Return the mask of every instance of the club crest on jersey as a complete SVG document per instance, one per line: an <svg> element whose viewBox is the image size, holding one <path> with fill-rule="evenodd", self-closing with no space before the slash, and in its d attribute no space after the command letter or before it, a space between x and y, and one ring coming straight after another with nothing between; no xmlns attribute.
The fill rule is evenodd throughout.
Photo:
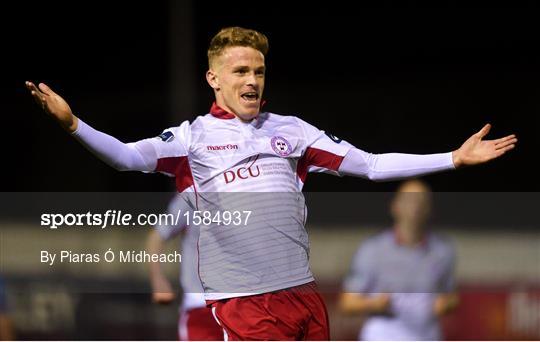
<svg viewBox="0 0 540 342"><path fill-rule="evenodd" d="M164 142L169 142L173 140L174 138L174 134L172 132L168 131L166 131L159 135L158 138L159 138Z"/></svg>
<svg viewBox="0 0 540 342"><path fill-rule="evenodd" d="M324 133L333 141L338 144L343 140L334 135L330 133L326 132Z"/></svg>
<svg viewBox="0 0 540 342"><path fill-rule="evenodd" d="M273 150L279 155L284 157L290 155L292 151L292 148L289 142L284 138L279 136L276 136L271 139L271 145Z"/></svg>

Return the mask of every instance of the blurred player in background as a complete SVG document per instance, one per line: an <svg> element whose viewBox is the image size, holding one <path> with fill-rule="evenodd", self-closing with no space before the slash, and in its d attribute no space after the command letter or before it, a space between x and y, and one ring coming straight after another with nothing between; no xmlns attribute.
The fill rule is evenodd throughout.
<svg viewBox="0 0 540 342"><path fill-rule="evenodd" d="M484 140L491 127L486 125L454 151L427 155L393 153L374 155L361 150L342 140L315 127L295 116L281 115L261 110L266 71L265 58L269 46L267 37L259 32L238 27L222 29L210 42L206 78L215 95L215 101L207 114L166 130L158 137L127 144L93 128L74 115L66 101L46 85L27 82L26 86L38 104L92 153L116 169L163 173L175 177L177 191L192 193L194 207L205 212L228 212L247 207L253 215L249 222L245 215L242 227L222 227L212 224L200 230L199 245L199 273L205 292L205 297L228 339L303 339L314 340L329 339L328 319L324 302L318 292L309 264L309 242L304 225L306 213L302 191L308 172L324 172L336 175L349 175L380 181L410 177L483 163L499 157L514 147L517 140L513 134L496 140ZM330 113L345 120L350 113Z"/></svg>
<svg viewBox="0 0 540 342"><path fill-rule="evenodd" d="M391 204L391 213L394 219L393 228L378 234L362 243L354 257L350 272L344 283L344 292L341 297L340 306L345 312L365 315L366 319L359 336L360 340L438 340L442 338L438 320L443 315L451 311L457 306L458 298L454 292L454 279L455 252L451 244L426 228L426 221L429 216L431 204L431 195L427 184L419 180L411 180L403 183L399 188Z"/></svg>
<svg viewBox="0 0 540 342"><path fill-rule="evenodd" d="M197 246L199 235L199 227L192 226L188 228L185 213L192 209L181 195L175 195L169 205L167 213L179 218L178 222L160 225L150 232L147 243L147 249L149 253L154 254L162 253L164 244L168 241L182 234L180 251L182 255L182 261L180 265L180 281L183 295L180 308L178 327L178 336L180 340L200 341L223 340L223 330L214 319L211 309L206 306L203 288L198 273L198 255ZM150 263L150 278L152 289L152 300L159 304L169 304L177 297L169 281L163 272L161 263Z"/></svg>
<svg viewBox="0 0 540 342"><path fill-rule="evenodd" d="M15 340L15 334L13 324L8 312L6 290L4 281L0 273L0 340L4 341Z"/></svg>

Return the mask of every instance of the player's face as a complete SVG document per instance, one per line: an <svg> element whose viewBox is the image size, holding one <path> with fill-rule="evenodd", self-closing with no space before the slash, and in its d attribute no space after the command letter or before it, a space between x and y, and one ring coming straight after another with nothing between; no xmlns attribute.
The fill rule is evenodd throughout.
<svg viewBox="0 0 540 342"><path fill-rule="evenodd" d="M249 121L257 116L260 110L261 100L264 88L265 76L265 66L264 55L258 50L248 47L228 47L219 58L218 56L207 74L207 79L209 83L215 91L217 105L240 118L242 121Z"/></svg>
<svg viewBox="0 0 540 342"><path fill-rule="evenodd" d="M397 213L400 220L407 221L411 223L420 224L424 222L428 215L430 206L430 195L425 192L404 192L399 194L397 201Z"/></svg>
<svg viewBox="0 0 540 342"><path fill-rule="evenodd" d="M428 189L421 183L413 181L406 184L397 194L393 204L393 214L396 220L406 224L411 229L421 229L429 214L431 207L431 194Z"/></svg>

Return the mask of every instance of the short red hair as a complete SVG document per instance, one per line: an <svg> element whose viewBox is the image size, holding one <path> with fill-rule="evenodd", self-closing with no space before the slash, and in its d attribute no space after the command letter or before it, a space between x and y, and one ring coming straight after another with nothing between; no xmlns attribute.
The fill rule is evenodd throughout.
<svg viewBox="0 0 540 342"><path fill-rule="evenodd" d="M208 50L208 60L209 66L211 66L215 58L220 56L226 48L238 46L250 47L259 51L266 57L269 47L267 36L257 31L240 27L228 27L220 30L211 40Z"/></svg>

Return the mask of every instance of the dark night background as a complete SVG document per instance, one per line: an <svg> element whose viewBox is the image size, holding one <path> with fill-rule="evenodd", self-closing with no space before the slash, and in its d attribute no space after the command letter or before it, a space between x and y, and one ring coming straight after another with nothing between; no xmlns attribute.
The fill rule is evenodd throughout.
<svg viewBox="0 0 540 342"><path fill-rule="evenodd" d="M99 161L66 134L35 105L24 86L24 80L47 83L67 100L74 112L89 124L126 142L157 135L164 129L208 111L213 95L204 78L208 42L221 27L237 25L264 31L270 39L270 52L267 57L266 110L278 113L293 114L370 152L436 153L453 150L487 122L493 123L492 138L516 132L520 140L516 150L487 165L426 177L436 191L537 191L537 169L540 86L538 12L533 7L487 9L395 7L388 3L378 8L345 7L334 2L304 7L272 2L245 3L173 2L118 2L82 1L75 4L21 3L3 13L10 19L4 28L2 93L3 99L3 171L2 191L166 191L172 189L172 182L165 176L117 172ZM305 191L386 191L394 188L394 183L379 184L359 179L312 174L305 187ZM189 91L173 93L171 72L176 64L172 50L192 56L191 64L180 65L191 72ZM172 103L185 97L192 103L193 113L172 112ZM179 21L182 17L188 21L180 23L182 39L177 39Z"/></svg>
<svg viewBox="0 0 540 342"><path fill-rule="evenodd" d="M517 148L501 158L485 165L425 177L436 192L468 192L464 193L439 193L435 199L434 222L446 225L460 244L458 260L466 280L458 283L465 294L472 288L453 328L458 340L481 340L482 326L493 323L485 340L510 340L513 336L492 334L502 326L521 325L539 332L534 314L538 304L538 192L538 172L540 89L540 14L533 1L511 8L499 6L466 8L451 4L428 8L417 2L397 5L389 1L362 2L312 1L308 3L265 1L197 1L193 0L131 1L82 0L69 3L20 1L2 4L0 74L2 168L0 206L0 270L8 285L6 293L15 304L13 311L20 339L85 340L176 339L178 301L169 307L151 305L148 294L122 290L148 286L146 273L110 273L83 268L31 269L38 248L102 248L121 245L142 248L146 231L119 231L115 238L91 236L65 229L43 233L43 227L35 227L38 212L64 212L84 201L111 209L136 204L144 208L165 207L155 199L173 190L173 181L164 175L116 171L94 157L67 134L35 104L23 83L27 80L46 83L66 99L75 114L91 125L126 142L159 135L164 129L207 113L214 96L204 77L207 67L206 50L211 37L225 26L241 26L258 29L270 38L265 95L267 111L295 115L369 152L434 153L452 151L489 121L494 125L488 139L515 133L519 139ZM396 182L378 183L356 178L311 174L303 190L328 193L306 195L310 210L308 225L321 226L310 231L312 262L327 278L317 276L334 322L341 322L335 306L342 279L335 276L348 261L360 237L370 225L390 225L387 202ZM502 312L502 300L512 304L511 291L525 292L530 281L522 276L531 276L534 292L528 297L519 297L518 317ZM358 325L332 326L335 340L355 339ZM484 301L501 283L508 296ZM103 293L83 292L77 288L103 288ZM537 340L539 335L519 335L517 340ZM51 194L66 191L88 194ZM329 192L380 192L341 194ZM9 192L45 192L13 194Z"/></svg>

